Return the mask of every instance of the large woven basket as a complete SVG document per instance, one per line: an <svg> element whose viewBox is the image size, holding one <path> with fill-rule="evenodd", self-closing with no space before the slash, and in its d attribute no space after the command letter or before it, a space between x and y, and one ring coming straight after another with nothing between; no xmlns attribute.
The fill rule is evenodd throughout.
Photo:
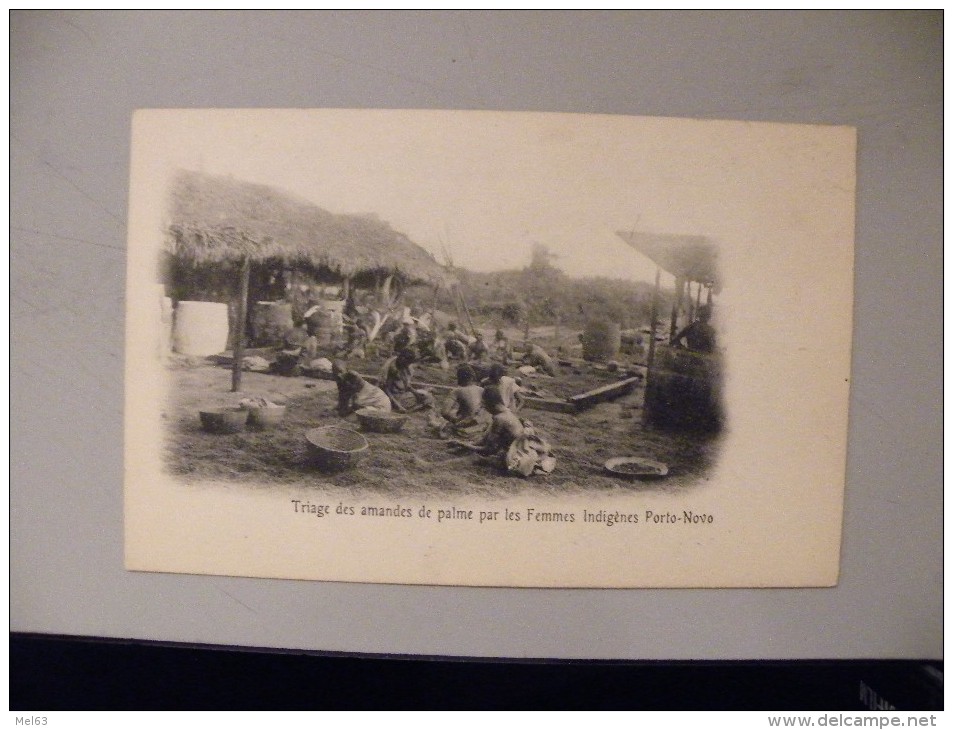
<svg viewBox="0 0 953 730"><path fill-rule="evenodd" d="M408 419L408 416L401 414L387 413L374 409L367 409L356 410L356 414L361 426L364 431L380 433L395 433L401 430Z"/></svg>
<svg viewBox="0 0 953 730"><path fill-rule="evenodd" d="M349 429L336 426L327 426L308 430L305 435L308 445L309 453L313 462L320 468L327 471L333 471L351 468L357 465L368 449L369 445L367 439L359 433Z"/></svg>

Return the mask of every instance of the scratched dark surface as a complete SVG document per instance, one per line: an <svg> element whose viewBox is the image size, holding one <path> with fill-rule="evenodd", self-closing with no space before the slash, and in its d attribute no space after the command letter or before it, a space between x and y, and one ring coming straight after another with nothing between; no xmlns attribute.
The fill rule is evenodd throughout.
<svg viewBox="0 0 953 730"><path fill-rule="evenodd" d="M11 630L26 632L337 651L441 655L658 659L861 658L937 659L942 656L942 520L941 371L942 349L942 12L670 13L241 13L16 11L10 16L11 130ZM138 107L403 107L591 112L852 125L859 129L854 356L842 578L835 589L781 590L556 591L377 586L126 573L122 567L123 319L130 117Z"/></svg>

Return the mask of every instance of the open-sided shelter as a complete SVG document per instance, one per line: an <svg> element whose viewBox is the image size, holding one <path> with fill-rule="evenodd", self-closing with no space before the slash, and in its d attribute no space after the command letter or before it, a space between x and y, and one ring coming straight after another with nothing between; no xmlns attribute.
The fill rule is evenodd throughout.
<svg viewBox="0 0 953 730"><path fill-rule="evenodd" d="M721 291L722 284L718 269L718 247L708 237L696 235L660 234L633 231L619 231L617 235L657 265L652 309L650 342L647 363L645 416L648 421L661 425L686 426L703 430L718 430L722 420L721 393L721 356L716 347L713 352L690 352L677 347L676 339L683 326L693 322L702 304L703 292L706 305L711 308L713 295ZM668 344L657 348L655 339L658 322L658 305L660 285L660 274L663 270L675 277L675 295L669 323Z"/></svg>
<svg viewBox="0 0 953 730"><path fill-rule="evenodd" d="M432 255L376 216L335 214L273 187L189 171L179 171L170 189L165 253L172 262L195 269L217 267L236 272L238 296L238 327L234 357L233 389L239 390L250 272L253 266L307 272L317 276L337 278L346 291L352 286L375 286L387 295L394 284L427 283L436 286L449 286L453 281Z"/></svg>

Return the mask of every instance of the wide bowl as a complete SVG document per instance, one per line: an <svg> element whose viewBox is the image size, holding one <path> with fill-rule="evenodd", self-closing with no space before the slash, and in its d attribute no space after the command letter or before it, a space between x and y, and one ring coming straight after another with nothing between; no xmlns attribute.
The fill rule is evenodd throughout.
<svg viewBox="0 0 953 730"><path fill-rule="evenodd" d="M629 479L657 479L667 476L668 468L666 464L642 457L616 457L605 462L605 469L614 476Z"/></svg>
<svg viewBox="0 0 953 730"><path fill-rule="evenodd" d="M240 408L219 408L200 411L200 418L203 428L207 431L213 433L235 433L243 430L248 418L248 412Z"/></svg>
<svg viewBox="0 0 953 730"><path fill-rule="evenodd" d="M351 468L357 465L366 453L369 447L367 439L361 434L353 430L337 426L327 426L308 430L305 434L309 454L313 463L324 471L335 471Z"/></svg>
<svg viewBox="0 0 953 730"><path fill-rule="evenodd" d="M400 431L408 419L408 415L393 413L387 413L374 409L361 409L355 412L359 422L363 431L382 433L395 433Z"/></svg>

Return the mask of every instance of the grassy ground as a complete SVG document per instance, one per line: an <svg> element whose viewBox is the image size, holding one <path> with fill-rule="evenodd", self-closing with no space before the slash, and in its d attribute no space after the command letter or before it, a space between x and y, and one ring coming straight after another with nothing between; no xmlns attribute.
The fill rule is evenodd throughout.
<svg viewBox="0 0 953 730"><path fill-rule="evenodd" d="M304 432L322 425L345 425L358 429L354 415L344 421L335 414L336 392L333 382L302 377L294 378L247 372L243 375L243 394L230 393L230 370L204 361L173 357L169 362L173 382L163 416L168 426L165 459L170 472L188 482L223 481L248 484L249 488L267 488L271 485L292 485L296 487L334 488L351 494L382 493L395 497L459 495L497 497L533 492L548 494L588 491L606 494L635 490L681 491L699 486L717 455L717 440L649 430L641 426L642 390L576 415L527 410L522 413L552 445L556 453L558 465L552 474L523 479L499 474L493 467L471 455L461 456L427 434L423 415L415 414L398 434L366 434L371 448L357 468L329 475L317 471L309 461ZM287 405L285 421L274 429L219 435L204 432L197 413L204 407L231 405L248 396L264 396ZM652 482L628 481L613 477L603 470L604 461L614 456L642 456L669 464L670 477ZM571 374L575 393L611 381L612 375L587 373Z"/></svg>

